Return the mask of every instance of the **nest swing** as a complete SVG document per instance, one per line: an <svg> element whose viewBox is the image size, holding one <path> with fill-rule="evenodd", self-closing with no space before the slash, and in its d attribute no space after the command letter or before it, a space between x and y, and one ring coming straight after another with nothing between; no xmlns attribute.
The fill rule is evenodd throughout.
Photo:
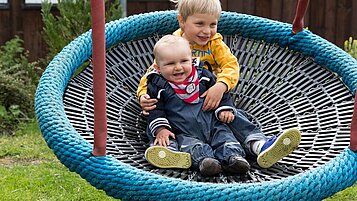
<svg viewBox="0 0 357 201"><path fill-rule="evenodd" d="M259 17L231 12L222 12L218 29L237 58L241 68L239 83L231 92L237 107L246 110L265 134L272 135L291 127L298 127L302 133L302 141L297 150L269 169L260 169L252 159L252 168L247 175L228 175L222 174L216 177L203 177L191 170L158 169L148 164L144 157L144 152L147 147L146 128L146 121L140 114L141 109L136 100L135 94L139 79L153 60L152 48L161 35L171 33L177 29L176 11L162 11L136 15L107 23L105 27L107 50L106 54L107 112L108 125L107 156L92 156L94 138L93 67L91 63L84 71L72 78L76 71L92 54L92 46L91 31L86 32L66 46L52 61L42 76L36 94L36 112L41 131L48 145L64 165L80 175L98 189L102 189L110 196L124 200L320 200L352 185L357 181L357 151L350 147L350 131L357 77L357 62L341 49L309 31L304 30L296 34L292 34L292 25Z"/></svg>

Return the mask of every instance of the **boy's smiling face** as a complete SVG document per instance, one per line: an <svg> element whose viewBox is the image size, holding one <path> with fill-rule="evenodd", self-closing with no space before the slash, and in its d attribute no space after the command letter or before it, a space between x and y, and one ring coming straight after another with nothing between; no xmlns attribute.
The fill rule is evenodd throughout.
<svg viewBox="0 0 357 201"><path fill-rule="evenodd" d="M207 14L197 14L199 13L188 16L186 20L184 20L179 14L178 19L180 26L184 33L183 36L185 38L191 43L189 44L205 45L208 43L209 39L217 33L218 16Z"/></svg>

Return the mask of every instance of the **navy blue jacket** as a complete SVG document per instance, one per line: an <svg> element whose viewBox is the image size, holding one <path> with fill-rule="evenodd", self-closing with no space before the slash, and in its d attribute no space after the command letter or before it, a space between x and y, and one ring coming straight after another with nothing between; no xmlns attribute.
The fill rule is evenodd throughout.
<svg viewBox="0 0 357 201"><path fill-rule="evenodd" d="M165 127L176 135L182 134L200 139L204 141L209 138L211 131L213 131L215 123L218 119L217 117L219 112L225 110L230 110L235 111L232 99L229 93L225 93L217 109L213 111L204 112L202 109L204 98L200 98L199 103L193 104L187 103L180 99L175 93L168 82L159 74L156 72L152 72L147 75L148 81L148 88L147 92L150 97L159 99L155 109L149 112L148 121L148 127L150 132L154 136L158 128ZM201 95L216 83L216 77L209 71L201 66L196 67L200 81L199 85L200 96Z"/></svg>

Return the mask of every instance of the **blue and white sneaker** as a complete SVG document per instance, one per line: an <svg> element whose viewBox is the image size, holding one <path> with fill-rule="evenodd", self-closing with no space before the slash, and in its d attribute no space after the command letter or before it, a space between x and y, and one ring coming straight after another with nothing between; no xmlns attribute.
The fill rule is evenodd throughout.
<svg viewBox="0 0 357 201"><path fill-rule="evenodd" d="M299 146L301 139L301 134L299 130L295 129L289 129L280 135L276 135L268 139L262 147L259 154L258 153L257 161L260 167L264 168L268 168L270 167L283 158L291 153Z"/></svg>

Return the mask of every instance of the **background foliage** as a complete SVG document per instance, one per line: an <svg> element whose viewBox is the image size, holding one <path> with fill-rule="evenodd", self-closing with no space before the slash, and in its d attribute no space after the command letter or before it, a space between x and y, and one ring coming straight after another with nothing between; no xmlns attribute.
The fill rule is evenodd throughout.
<svg viewBox="0 0 357 201"><path fill-rule="evenodd" d="M344 44L344 50L348 53L353 57L356 59L357 59L357 40L353 40L351 36L348 41L347 39Z"/></svg>
<svg viewBox="0 0 357 201"><path fill-rule="evenodd" d="M9 41L3 46L0 47L0 116L0 134L12 134L20 120L27 120L34 117L34 113L33 107L34 101L34 95L39 76L36 71L36 62L30 63L27 58L28 54L23 47L23 40L16 36L15 38Z"/></svg>
<svg viewBox="0 0 357 201"><path fill-rule="evenodd" d="M60 14L61 15L56 15L51 12L53 5L47 1L43 2L41 11L44 24L43 32L43 36L45 41L49 48L49 52L47 56L50 61L64 46L65 46L81 34L87 31L91 28L91 11L90 0L77 1L69 0L59 0L58 3L57 8ZM121 18L122 16L122 8L120 5L119 0L109 1L111 0L105 0L106 10L105 16L106 22Z"/></svg>
<svg viewBox="0 0 357 201"><path fill-rule="evenodd" d="M34 117L34 95L40 76L44 69L39 66L47 66L50 60L65 46L81 34L87 31L91 28L91 8L89 0L78 1L70 0L59 0L56 8L47 1L43 2L41 11L44 24L43 32L43 36L49 50L46 58L40 58L35 62L29 62L28 57L28 53L23 47L23 40L17 36L0 47L0 134L13 134L19 122L28 120ZM110 21L118 19L122 16L122 9L119 0L105 0L106 10L106 20Z"/></svg>

